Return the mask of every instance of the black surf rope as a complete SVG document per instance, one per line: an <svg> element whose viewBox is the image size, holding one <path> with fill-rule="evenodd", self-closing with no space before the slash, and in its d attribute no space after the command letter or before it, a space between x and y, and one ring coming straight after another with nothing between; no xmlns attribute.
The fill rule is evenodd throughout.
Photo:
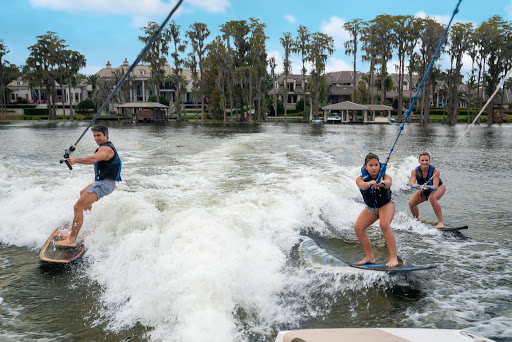
<svg viewBox="0 0 512 342"><path fill-rule="evenodd" d="M76 147L80 141L87 131L93 124L109 102L113 97L120 87L123 82L129 75L137 65L155 40L159 36L161 32L172 16L180 6L183 0L179 0L177 4L173 8L166 18L157 30L153 34L145 46L135 60L131 65L126 73L122 77L94 116L89 124L81 135L75 143L67 149L65 149L64 159L60 160L60 163L65 163L71 171L72 167L67 160L72 152L75 151Z"/></svg>

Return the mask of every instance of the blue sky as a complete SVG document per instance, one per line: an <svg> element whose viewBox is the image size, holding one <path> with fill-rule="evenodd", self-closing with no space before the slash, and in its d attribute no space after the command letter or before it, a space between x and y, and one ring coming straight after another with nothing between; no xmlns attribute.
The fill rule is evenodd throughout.
<svg viewBox="0 0 512 342"><path fill-rule="evenodd" d="M131 64L143 47L137 37L142 34L141 27L146 25L149 20L161 23L174 4L175 0L22 0L12 1L0 0L4 3L0 17L0 37L11 52L3 58L18 65L24 64L29 54L27 47L34 44L37 36L53 30L71 47L87 57L87 66L81 72L91 74L102 68L109 61L115 66L120 66L126 57ZM305 25L313 32L323 32L335 37L336 51L329 59L326 71L351 70L351 59L344 54L343 44L349 36L340 26L345 22L358 17L368 21L380 14L408 14L433 17L446 24L458 0L403 1L391 0L340 1L324 0L309 1L269 0L250 1L244 0L185 0L179 11L173 18L180 25L183 33L194 22L205 22L212 33L210 39L219 33L219 26L229 20L247 20L252 17L258 18L267 25L266 33L270 38L267 43L268 53L276 57L279 72L282 68L282 48L278 40L284 32L291 32L294 36L299 25ZM487 1L463 0L456 20L478 24L496 14L507 20L512 20L512 0L493 0ZM294 56L292 66L294 72L300 72L299 58ZM360 71L367 71L362 64Z"/></svg>

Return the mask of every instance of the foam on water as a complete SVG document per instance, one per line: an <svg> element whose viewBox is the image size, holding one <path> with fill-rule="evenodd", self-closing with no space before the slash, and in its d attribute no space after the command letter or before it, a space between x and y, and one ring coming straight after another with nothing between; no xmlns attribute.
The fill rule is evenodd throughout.
<svg viewBox="0 0 512 342"><path fill-rule="evenodd" d="M88 247L84 276L101 286L99 322L107 322L109 330L118 331L133 327L138 323L150 328L149 337L155 341L228 341L246 340L250 334L269 334L272 328L284 324L298 327L306 317L322 317L328 314L337 298L345 293L379 286L385 288L393 285L394 279L382 273L361 271L349 268L312 268L289 261L305 230L320 236L349 238L357 245L353 225L364 206L354 180L360 174L360 166L338 165L328 152L301 148L292 144L278 151L268 150L262 142L272 139L270 135L239 135L193 154L165 156L165 162L149 162L151 157L137 151L136 147L117 146L123 153L123 180L114 193L102 199L86 214L81 236ZM71 220L72 208L78 193L91 179L91 168L79 165L72 174L53 165L44 165L44 173L34 173L22 178L11 176L22 171L14 160L4 157L0 168L0 211L0 243L36 248L41 246L55 227ZM449 284L441 278L434 291L408 311L410 322L419 326L438 326L441 320L452 320L455 327L474 321L476 332L488 333L486 324L500 330L498 334L510 334L511 324L501 319L490 317L482 306L481 296L504 299L512 292L504 286L495 288L493 293L476 285L484 279L478 276L471 279L472 270L459 269L461 284ZM452 242L424 223L413 220L407 212L398 211L392 225L397 237L400 255L407 261L433 256L437 261L448 260L457 254L466 259L482 257L471 248L478 244L490 251L492 246L469 240ZM389 165L387 171L393 179L393 191L396 197L407 194L410 172L417 164L416 157L409 156ZM510 254L485 255L485 260L510 260ZM373 241L383 241L378 226L369 231ZM431 314L441 309L444 313L433 319ZM414 246L419 241L426 250L417 250ZM449 316L455 309L457 316Z"/></svg>
<svg viewBox="0 0 512 342"><path fill-rule="evenodd" d="M219 147L193 156L179 156L172 166L159 166L155 172L141 172L139 165L144 165L143 156L127 151L123 174L124 180L113 194L104 198L85 214L85 222L81 235L89 249L85 259L89 263L86 276L101 285L102 316L114 331L132 327L138 322L153 328L150 334L154 340L185 341L235 341L242 332L237 329L237 319L232 315L237 310L258 314L259 323L253 331L264 331L270 324L289 321L291 316L307 303L307 295L326 287L323 291L338 293L342 288L353 287L338 279L337 286L324 286L336 276L328 271L325 281L302 279L304 271L291 268L286 263L291 250L299 241L300 233L306 226L321 231L326 227L322 216L330 217L342 229L349 229L361 205L346 197L357 197L357 190L342 168L336 167L328 156L305 151L320 160L325 177L318 177L318 167L308 167L289 159L283 154L264 156L250 174L236 166L240 156L247 158L247 144L257 143L249 136L238 141L227 141ZM4 188L0 208L2 217L6 217L1 229L2 243L35 248L41 245L54 227L70 219L71 209L81 185L88 184L88 169L78 166L72 175L58 181L51 174L35 175L23 181L1 178L9 186ZM280 299L287 290L303 294L305 304L283 303ZM269 172L267 165L288 168L288 173ZM341 215L339 208L350 208ZM354 272L349 270L343 277L351 276ZM358 168L350 168L352 174Z"/></svg>

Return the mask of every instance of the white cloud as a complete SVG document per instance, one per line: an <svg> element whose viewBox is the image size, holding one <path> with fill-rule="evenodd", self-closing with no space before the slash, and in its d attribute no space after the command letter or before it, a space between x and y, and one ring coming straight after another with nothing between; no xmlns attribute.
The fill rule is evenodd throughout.
<svg viewBox="0 0 512 342"><path fill-rule="evenodd" d="M335 46L337 48L343 48L344 43L349 40L350 40L350 36L349 32L344 29L343 25L346 21L338 17L334 16L329 19L329 22L322 21L321 26L321 32L325 33L334 38Z"/></svg>
<svg viewBox="0 0 512 342"><path fill-rule="evenodd" d="M388 61L387 66L387 70L388 74L394 73L398 73L399 61L391 60L392 61ZM406 64L407 65L408 65L407 61Z"/></svg>
<svg viewBox="0 0 512 342"><path fill-rule="evenodd" d="M231 7L231 3L227 0L186 0L185 4L186 3L200 9L204 9L208 12L215 13L223 13L225 12L227 8Z"/></svg>
<svg viewBox="0 0 512 342"><path fill-rule="evenodd" d="M415 17L420 18L425 18L429 17L440 23L445 25L448 24L449 20L450 20L451 16L447 15L432 15L428 14L423 11L420 11L415 14Z"/></svg>
<svg viewBox="0 0 512 342"><path fill-rule="evenodd" d="M471 70L472 62L471 58L468 54L464 54L462 60L463 65L461 69L461 73L465 80L469 80L469 78L471 75Z"/></svg>
<svg viewBox="0 0 512 342"><path fill-rule="evenodd" d="M349 64L345 60L336 58L337 57L329 57L326 67L326 72L343 71L348 71L353 70L353 65Z"/></svg>
<svg viewBox="0 0 512 342"><path fill-rule="evenodd" d="M294 25L297 20L293 15L287 14L285 16L284 14L284 18L290 23Z"/></svg>
<svg viewBox="0 0 512 342"><path fill-rule="evenodd" d="M271 57L275 57L276 67L274 71L276 75L278 75L283 72L283 58L279 51L268 51L268 57L266 58L270 59ZM270 74L271 70L270 67L268 67L268 71Z"/></svg>
<svg viewBox="0 0 512 342"><path fill-rule="evenodd" d="M108 1L98 0L89 0L85 7L83 1L75 0L31 0L31 4L35 7L47 8L53 10L74 13L86 12L87 13L99 13L102 15L111 15L115 14L122 15L149 16L161 15L161 13L167 12L172 8L170 4L165 4L158 0L144 0L140 1L120 0L112 0Z"/></svg>
<svg viewBox="0 0 512 342"><path fill-rule="evenodd" d="M420 18L426 18L427 16L444 25L448 24L451 18L451 14L449 15L436 15L428 14L423 11L420 11L415 14L415 17ZM470 21L458 19L456 15L452 24L460 22L461 23L470 23ZM474 26L476 25L473 22Z"/></svg>
<svg viewBox="0 0 512 342"><path fill-rule="evenodd" d="M88 13L106 15L131 15L137 17L159 17L163 14L167 14L177 2L177 0L166 1L160 0L88 0L86 6L82 0L30 0L31 5L35 7L46 8L52 10L73 13ZM224 12L227 8L231 6L229 0L186 0L177 12L182 11L183 6L189 6L211 12Z"/></svg>

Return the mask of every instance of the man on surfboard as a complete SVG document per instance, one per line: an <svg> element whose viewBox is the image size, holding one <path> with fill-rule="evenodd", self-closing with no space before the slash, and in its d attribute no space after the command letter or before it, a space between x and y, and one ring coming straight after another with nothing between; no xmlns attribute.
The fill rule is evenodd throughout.
<svg viewBox="0 0 512 342"><path fill-rule="evenodd" d="M411 198L409 201L410 210L415 219L419 219L419 212L418 205L428 200L431 204L435 214L437 216L438 222L435 228L444 228L445 226L443 219L442 210L439 201L446 191L446 187L440 178L440 171L430 164L430 155L426 152L424 152L419 155L419 161L420 165L411 171L410 186L417 186L428 185L430 188L419 188Z"/></svg>
<svg viewBox="0 0 512 342"><path fill-rule="evenodd" d="M101 125L96 125L91 128L94 139L99 146L93 155L81 158L68 158L67 161L70 165L79 164L85 164L87 165L94 164L95 176L95 181L80 191L80 197L74 206L74 217L71 229L71 233L68 238L56 242L57 245L64 247L75 247L77 244L77 237L83 223L83 211L91 209L92 204L101 198L113 192L116 186L116 181L121 181L120 173L122 164L119 156L114 146L109 140L108 128Z"/></svg>
<svg viewBox="0 0 512 342"><path fill-rule="evenodd" d="M367 206L360 214L355 223L354 228L359 241L367 257L357 263L360 265L367 264L375 264L376 261L373 252L371 242L366 232L368 227L378 220L380 220L380 227L384 236L386 245L390 254L390 259L386 265L388 267L394 267L398 266L398 261L396 251L396 241L390 225L395 213L395 205L391 193L392 178L386 174L380 183L376 183L381 167L378 156L370 152L366 157L364 166L361 169L361 176L357 177L356 183L363 197L364 201Z"/></svg>

